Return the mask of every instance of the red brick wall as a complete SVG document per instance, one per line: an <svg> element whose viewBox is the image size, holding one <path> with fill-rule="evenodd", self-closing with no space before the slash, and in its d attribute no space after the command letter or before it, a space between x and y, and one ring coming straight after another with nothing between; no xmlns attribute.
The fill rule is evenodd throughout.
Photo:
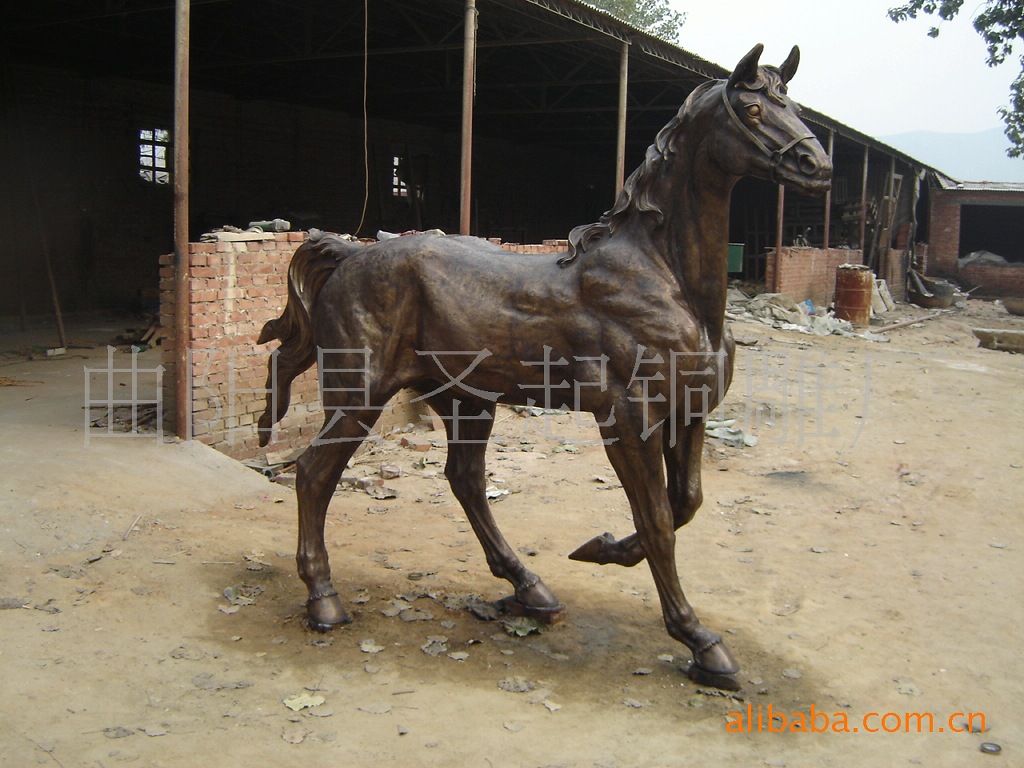
<svg viewBox="0 0 1024 768"><path fill-rule="evenodd" d="M906 277L910 264L910 257L908 251L895 248L891 248L883 252L882 261L882 267L877 277L885 280L891 297L896 301L906 301Z"/></svg>
<svg viewBox="0 0 1024 768"><path fill-rule="evenodd" d="M287 270L292 254L307 235L303 232L275 233L273 240L237 242L193 243L189 245L190 280L190 370L192 378L192 437L238 459L249 458L262 452L257 442L256 423L265 406L265 387L269 357L277 342L258 347L255 343L265 322L279 316L287 300ZM270 447L273 451L305 445L321 430L323 419L315 366L297 379L292 388L291 406ZM174 278L173 255L160 256L160 311L162 328L174 328ZM176 367L173 337L167 339L163 346L165 423L174 424ZM408 407L408 397L398 395L380 420L383 425L417 421L417 409ZM526 254L555 253L566 250L565 240L550 240L540 244L502 244L507 251Z"/></svg>
<svg viewBox="0 0 1024 768"><path fill-rule="evenodd" d="M960 200L956 197L944 194L937 190L933 190L930 212L930 218L928 240L929 247L928 256L928 270L927 274L955 278L957 274L957 262L960 237Z"/></svg>
<svg viewBox="0 0 1024 768"><path fill-rule="evenodd" d="M286 270L294 250L306 236L301 232L277 233L272 240L189 244L191 302L189 336L192 388L192 437L236 458L248 458L259 453L255 424L265 405L265 385L269 356L276 343L257 347L256 341L265 321L278 317L287 299ZM313 438L322 422L315 368L302 375L293 385L291 409L282 423L277 448ZM174 281L173 255L160 258L161 326L174 328ZM173 338L164 345L165 386L164 401L173 409L176 372Z"/></svg>
<svg viewBox="0 0 1024 768"><path fill-rule="evenodd" d="M816 306L827 306L832 300L835 287L836 268L845 263L862 264L862 255L860 250L828 248L784 247L780 252L773 250L766 255L766 290L773 293L782 293L799 302L809 298Z"/></svg>
<svg viewBox="0 0 1024 768"><path fill-rule="evenodd" d="M994 297L1024 297L1024 264L995 265L971 264L959 271L959 281L965 289L979 288L971 294L976 297L981 296Z"/></svg>
<svg viewBox="0 0 1024 768"><path fill-rule="evenodd" d="M961 238L961 211L963 205L986 205L995 206L1008 205L1021 206L1022 196L1020 192L1008 190L951 190L932 189L930 209L928 274L958 279L957 257L967 254L960 254ZM1005 278L1011 286L1016 285L1015 278L994 276L993 292L998 293L995 284Z"/></svg>

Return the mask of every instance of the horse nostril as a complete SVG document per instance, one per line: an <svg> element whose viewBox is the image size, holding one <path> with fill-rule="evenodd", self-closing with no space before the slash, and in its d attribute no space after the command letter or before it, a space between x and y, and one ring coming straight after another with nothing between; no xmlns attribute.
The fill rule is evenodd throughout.
<svg viewBox="0 0 1024 768"><path fill-rule="evenodd" d="M813 156L807 153L799 153L798 158L798 165L802 173L809 175L814 175L817 171L819 166Z"/></svg>

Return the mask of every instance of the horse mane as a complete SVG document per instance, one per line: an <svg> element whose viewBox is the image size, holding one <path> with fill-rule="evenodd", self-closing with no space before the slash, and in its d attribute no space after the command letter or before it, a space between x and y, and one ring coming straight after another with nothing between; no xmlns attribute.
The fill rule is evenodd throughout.
<svg viewBox="0 0 1024 768"><path fill-rule="evenodd" d="M675 116L659 131L653 144L648 147L643 163L628 177L612 208L604 213L597 222L575 227L568 235L568 254L557 261L560 266L565 266L576 260L580 253L585 253L591 245L615 234L621 223L633 213L650 214L654 220L654 226L659 226L664 220L662 201L656 194L662 169L675 158L675 140L682 127L687 124L697 101L716 85L727 86L725 81L717 80L702 83L691 92ZM777 103L784 104L784 87L777 67L764 66L759 68L756 80L735 85L750 91L766 90L768 98Z"/></svg>

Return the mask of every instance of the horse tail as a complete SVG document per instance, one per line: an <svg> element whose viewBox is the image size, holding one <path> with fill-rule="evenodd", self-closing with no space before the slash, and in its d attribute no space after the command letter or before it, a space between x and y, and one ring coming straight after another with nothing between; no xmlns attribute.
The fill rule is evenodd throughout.
<svg viewBox="0 0 1024 768"><path fill-rule="evenodd" d="M257 430L260 447L267 446L272 436L273 426L283 418L289 408L291 385L295 378L310 368L316 361L315 335L311 315L323 286L344 258L351 254L356 246L338 236L312 229L308 238L294 253L288 269L288 296L286 305L280 317L265 323L256 344L264 344L276 339L282 342L268 363L266 408L258 421Z"/></svg>

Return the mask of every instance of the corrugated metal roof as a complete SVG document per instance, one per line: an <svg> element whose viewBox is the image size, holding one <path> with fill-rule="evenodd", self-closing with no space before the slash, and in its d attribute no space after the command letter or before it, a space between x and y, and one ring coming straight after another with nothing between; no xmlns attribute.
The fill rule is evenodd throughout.
<svg viewBox="0 0 1024 768"><path fill-rule="evenodd" d="M935 179L939 187L944 190L957 191L988 192L1011 192L1024 193L1024 183L1014 182L997 182L983 181L979 182L967 181L959 181L939 173L935 173Z"/></svg>

